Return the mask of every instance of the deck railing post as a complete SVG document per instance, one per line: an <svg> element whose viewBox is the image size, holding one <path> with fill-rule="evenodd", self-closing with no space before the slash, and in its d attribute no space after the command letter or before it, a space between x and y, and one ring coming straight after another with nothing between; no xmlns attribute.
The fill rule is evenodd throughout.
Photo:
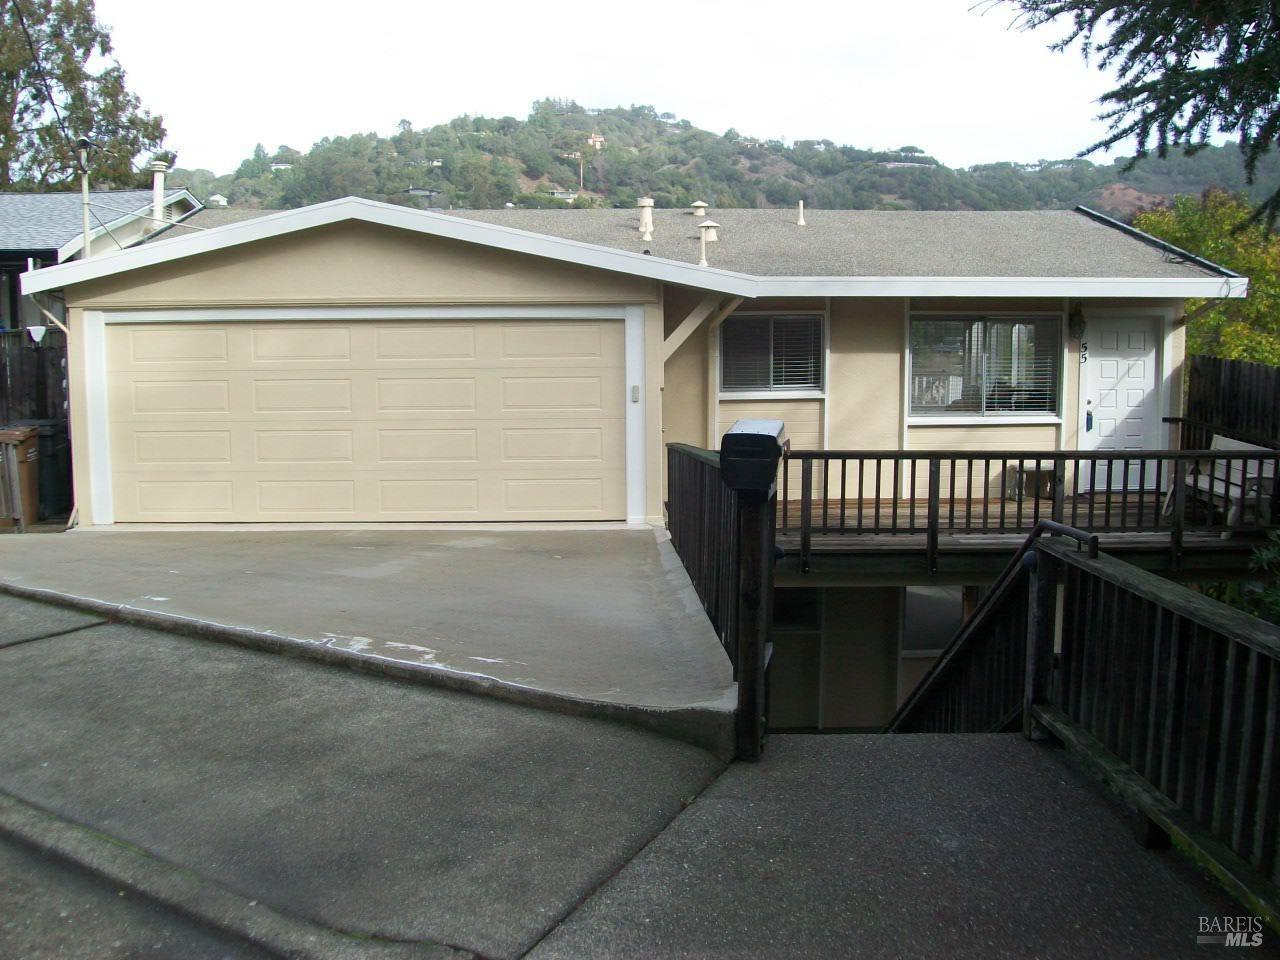
<svg viewBox="0 0 1280 960"><path fill-rule="evenodd" d="M736 657L738 692L736 755L739 759L753 761L761 757L766 721L766 676L774 578L774 533L776 518L776 493L765 496L753 493L739 493L738 517L740 545Z"/></svg>
<svg viewBox="0 0 1280 960"><path fill-rule="evenodd" d="M1047 702L1049 698L1057 625L1057 561L1042 550L1032 549L1026 555L1023 561L1029 571L1027 618L1025 682L1022 715L1023 735L1029 739L1043 739L1043 733L1034 719L1032 707L1036 704Z"/></svg>
<svg viewBox="0 0 1280 960"><path fill-rule="evenodd" d="M941 460L935 456L928 459L928 489L926 543L927 564L930 574L936 573L938 566L938 545L940 518L940 484Z"/></svg>
<svg viewBox="0 0 1280 960"><path fill-rule="evenodd" d="M1065 523L1065 492L1066 458L1060 455L1054 457L1051 519L1059 523Z"/></svg>
<svg viewBox="0 0 1280 960"><path fill-rule="evenodd" d="M1172 566L1175 570L1181 568L1182 562L1186 501L1187 460L1179 456L1174 462L1174 472L1173 509L1171 535Z"/></svg>
<svg viewBox="0 0 1280 960"><path fill-rule="evenodd" d="M809 572L810 568L812 532L813 460L810 456L801 459L801 493L800 516L801 548L801 566L802 572Z"/></svg>

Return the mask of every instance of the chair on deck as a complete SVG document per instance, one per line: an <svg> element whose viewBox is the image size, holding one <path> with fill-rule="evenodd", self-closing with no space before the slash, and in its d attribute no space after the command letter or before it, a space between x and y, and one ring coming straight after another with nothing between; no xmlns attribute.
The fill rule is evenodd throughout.
<svg viewBox="0 0 1280 960"><path fill-rule="evenodd" d="M1210 509L1221 509L1228 528L1234 528L1241 523L1246 506L1250 501L1264 503L1269 509L1276 473L1276 460L1246 459L1221 459L1216 458L1197 460L1185 477L1188 494L1204 501ZM1209 450L1222 452L1226 458L1234 454L1270 454L1280 458L1280 451L1266 447L1235 440L1215 434ZM1165 499L1164 514L1172 513L1175 491L1171 490ZM1229 529L1222 536L1231 535Z"/></svg>

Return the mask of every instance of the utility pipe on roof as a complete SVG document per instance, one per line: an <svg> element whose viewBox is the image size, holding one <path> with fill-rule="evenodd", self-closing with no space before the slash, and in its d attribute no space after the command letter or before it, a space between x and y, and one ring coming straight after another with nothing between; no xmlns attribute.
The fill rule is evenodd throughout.
<svg viewBox="0 0 1280 960"><path fill-rule="evenodd" d="M156 160L151 163L150 168L153 173L152 200L152 217L154 222L150 229L153 231L158 229L165 223L165 195L166 173L168 169L168 164L161 160Z"/></svg>

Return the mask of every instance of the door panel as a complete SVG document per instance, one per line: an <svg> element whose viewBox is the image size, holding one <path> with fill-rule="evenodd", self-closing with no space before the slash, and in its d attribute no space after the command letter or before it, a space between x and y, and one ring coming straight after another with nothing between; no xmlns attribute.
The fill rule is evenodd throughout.
<svg viewBox="0 0 1280 960"><path fill-rule="evenodd" d="M1088 356L1084 396L1085 408L1080 445L1082 449L1106 451L1140 451L1158 448L1162 416L1158 374L1158 323L1145 319L1089 320L1087 336ZM1096 489L1138 489L1141 481L1152 487L1157 472L1154 461L1147 461L1145 471L1140 458L1130 462L1127 476L1109 476L1107 467L1099 465L1093 482ZM1088 476L1082 479L1084 488L1089 489Z"/></svg>

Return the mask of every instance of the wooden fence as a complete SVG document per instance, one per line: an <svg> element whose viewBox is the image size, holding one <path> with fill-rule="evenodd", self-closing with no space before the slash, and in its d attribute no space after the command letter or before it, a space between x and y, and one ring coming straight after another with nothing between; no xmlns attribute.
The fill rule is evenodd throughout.
<svg viewBox="0 0 1280 960"><path fill-rule="evenodd" d="M66 336L62 331L50 327L39 343L34 342L25 330L0 331L0 426L20 420L52 420L63 422L67 420Z"/></svg>
<svg viewBox="0 0 1280 960"><path fill-rule="evenodd" d="M1187 358L1188 390L1182 440L1182 449L1203 449L1209 447L1214 433L1242 441L1280 448L1280 367L1257 363L1197 355Z"/></svg>

